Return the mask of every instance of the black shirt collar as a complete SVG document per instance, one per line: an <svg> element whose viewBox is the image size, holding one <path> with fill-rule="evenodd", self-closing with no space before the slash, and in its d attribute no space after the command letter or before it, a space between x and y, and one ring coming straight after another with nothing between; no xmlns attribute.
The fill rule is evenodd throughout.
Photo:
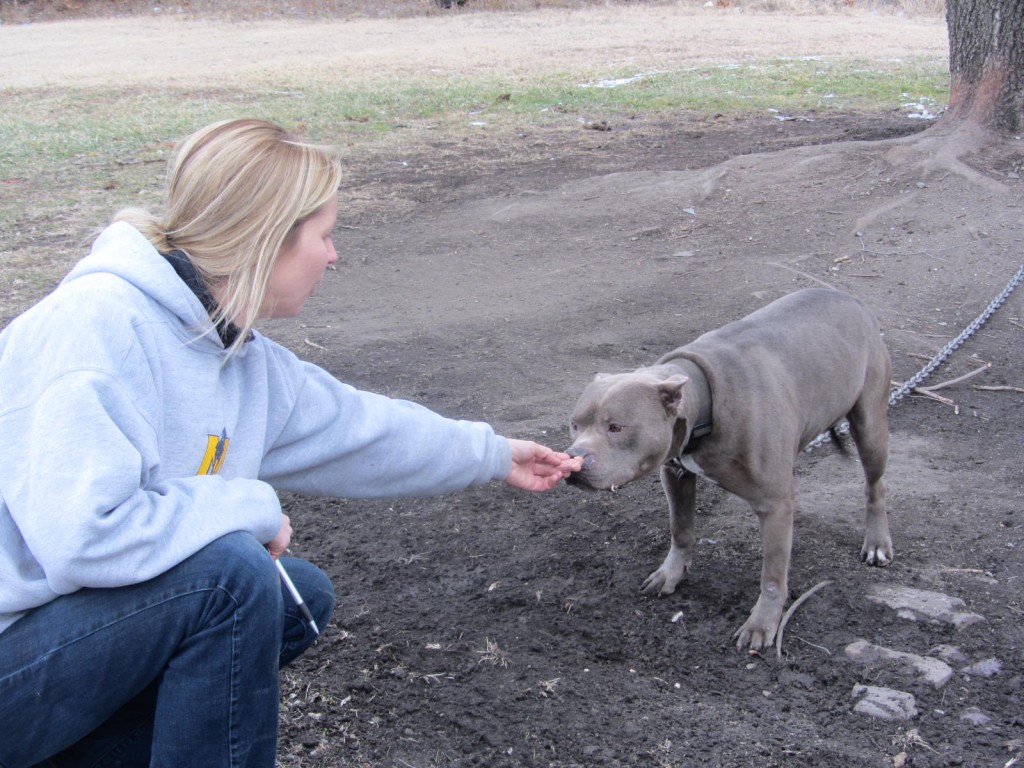
<svg viewBox="0 0 1024 768"><path fill-rule="evenodd" d="M211 317L215 316L218 306L216 301L197 269L185 253L179 249L163 255L174 269L176 273L193 292ZM216 327L217 332L225 348L230 347L238 337L241 330L236 324L221 320ZM254 335L250 332L245 341L251 341Z"/></svg>

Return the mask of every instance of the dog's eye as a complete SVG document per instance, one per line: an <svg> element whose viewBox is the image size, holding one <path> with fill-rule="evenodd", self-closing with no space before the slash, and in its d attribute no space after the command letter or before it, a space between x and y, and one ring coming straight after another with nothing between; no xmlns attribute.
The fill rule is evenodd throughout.
<svg viewBox="0 0 1024 768"><path fill-rule="evenodd" d="M576 422L572 422L570 425L570 432L574 432L578 431L578 426Z"/></svg>
<svg viewBox="0 0 1024 768"><path fill-rule="evenodd" d="M608 431L612 433L617 433L621 432L623 428L622 425L615 423L610 423L608 426Z"/></svg>

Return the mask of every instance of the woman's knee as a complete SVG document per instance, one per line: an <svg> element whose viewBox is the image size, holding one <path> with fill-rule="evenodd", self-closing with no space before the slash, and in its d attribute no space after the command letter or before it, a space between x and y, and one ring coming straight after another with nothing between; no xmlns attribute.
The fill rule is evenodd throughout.
<svg viewBox="0 0 1024 768"><path fill-rule="evenodd" d="M282 558L281 563L309 611L315 623L312 627L296 605L288 590L283 590L284 607L282 629L282 641L278 665L283 667L295 659L314 643L331 618L335 599L333 587L327 575L317 567L306 561L294 558Z"/></svg>
<svg viewBox="0 0 1024 768"><path fill-rule="evenodd" d="M278 574L273 561L266 549L250 533L235 532L221 537L207 545L182 565L195 573L205 573L215 587L239 605L261 606L265 610L276 612L281 611L281 599Z"/></svg>
<svg viewBox="0 0 1024 768"><path fill-rule="evenodd" d="M336 598L332 582L328 576L319 567L303 559L291 557L282 557L281 562L296 588L312 614L318 626L322 630L332 616Z"/></svg>

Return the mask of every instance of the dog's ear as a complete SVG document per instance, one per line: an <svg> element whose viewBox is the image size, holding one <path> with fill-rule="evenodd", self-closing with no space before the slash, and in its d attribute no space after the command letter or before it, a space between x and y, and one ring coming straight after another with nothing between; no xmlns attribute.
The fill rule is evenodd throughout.
<svg viewBox="0 0 1024 768"><path fill-rule="evenodd" d="M665 408L669 416L676 417L681 415L681 409L683 401L683 387L689 380L687 376L680 374L676 374L666 379L658 385L658 392L662 403Z"/></svg>

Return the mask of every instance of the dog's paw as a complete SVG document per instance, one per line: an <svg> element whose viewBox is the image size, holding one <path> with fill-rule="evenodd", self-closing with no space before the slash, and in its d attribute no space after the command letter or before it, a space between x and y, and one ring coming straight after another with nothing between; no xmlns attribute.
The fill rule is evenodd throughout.
<svg viewBox="0 0 1024 768"><path fill-rule="evenodd" d="M663 569L659 569L648 576L641 585L641 594L665 596L672 594L675 590L676 585L678 581L671 583L663 572Z"/></svg>
<svg viewBox="0 0 1024 768"><path fill-rule="evenodd" d="M870 566L885 567L892 563L894 556L894 551L890 542L874 543L865 541L861 551L861 560Z"/></svg>
<svg viewBox="0 0 1024 768"><path fill-rule="evenodd" d="M691 556L681 549L673 547L660 567L646 578L641 587L641 593L646 594L657 594L663 596L673 594L677 586L691 567Z"/></svg>
<svg viewBox="0 0 1024 768"><path fill-rule="evenodd" d="M762 596L755 605L748 620L732 635L738 650L748 649L757 651L771 647L774 642L783 611L781 602L773 600L765 600Z"/></svg>
<svg viewBox="0 0 1024 768"><path fill-rule="evenodd" d="M771 627L752 626L749 619L733 636L737 649L741 651L749 649L755 651L770 648L774 642L777 631L777 626Z"/></svg>

